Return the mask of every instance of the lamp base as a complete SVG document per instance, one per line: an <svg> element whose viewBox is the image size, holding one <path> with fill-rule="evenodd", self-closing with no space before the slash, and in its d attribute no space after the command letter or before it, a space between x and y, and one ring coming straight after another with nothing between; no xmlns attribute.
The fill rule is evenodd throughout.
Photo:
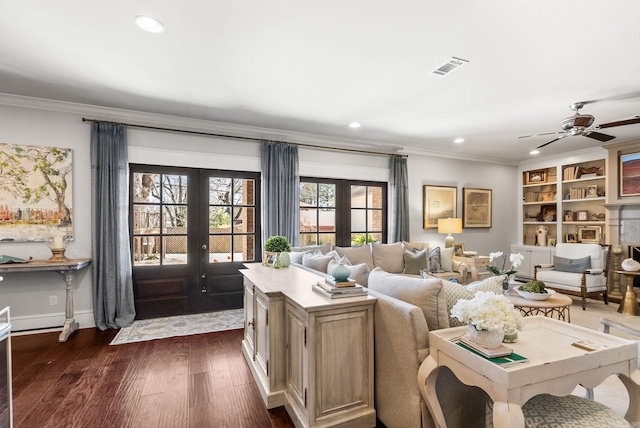
<svg viewBox="0 0 640 428"><path fill-rule="evenodd" d="M50 263L66 262L71 260L64 256L65 250L64 248L61 249L51 249L52 255L53 256L46 261Z"/></svg>
<svg viewBox="0 0 640 428"><path fill-rule="evenodd" d="M445 248L453 247L454 241L454 236L453 238L452 234L448 234L445 239Z"/></svg>

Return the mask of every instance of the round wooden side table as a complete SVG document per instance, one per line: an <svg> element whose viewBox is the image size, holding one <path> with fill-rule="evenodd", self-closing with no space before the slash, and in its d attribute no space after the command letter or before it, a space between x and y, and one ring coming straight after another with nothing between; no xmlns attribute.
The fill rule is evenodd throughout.
<svg viewBox="0 0 640 428"><path fill-rule="evenodd" d="M633 283L635 276L640 276L640 271L634 271L616 270L613 272L624 275L626 279L626 290L617 312L622 314L636 316L640 316L640 306L638 303L636 295L634 291Z"/></svg>
<svg viewBox="0 0 640 428"><path fill-rule="evenodd" d="M545 300L532 300L523 298L512 288L507 297L514 307L519 310L523 316L543 315L552 318L555 316L559 320L570 322L570 308L573 302L569 296L558 293L555 293Z"/></svg>

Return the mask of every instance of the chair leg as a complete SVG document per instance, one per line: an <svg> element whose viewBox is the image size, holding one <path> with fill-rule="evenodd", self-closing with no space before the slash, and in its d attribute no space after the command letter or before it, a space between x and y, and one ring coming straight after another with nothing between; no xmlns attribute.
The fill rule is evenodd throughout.
<svg viewBox="0 0 640 428"><path fill-rule="evenodd" d="M605 305L608 305L608 292L605 290L603 294L604 301Z"/></svg>

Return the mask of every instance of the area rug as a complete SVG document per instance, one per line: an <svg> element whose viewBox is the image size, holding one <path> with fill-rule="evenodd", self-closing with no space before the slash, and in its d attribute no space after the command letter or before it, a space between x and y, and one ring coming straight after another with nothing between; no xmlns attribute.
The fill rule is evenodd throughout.
<svg viewBox="0 0 640 428"><path fill-rule="evenodd" d="M115 345L173 337L244 328L244 309L235 309L224 311L189 315L185 315L143 320L137 320L129 327L122 328L117 334L110 344Z"/></svg>

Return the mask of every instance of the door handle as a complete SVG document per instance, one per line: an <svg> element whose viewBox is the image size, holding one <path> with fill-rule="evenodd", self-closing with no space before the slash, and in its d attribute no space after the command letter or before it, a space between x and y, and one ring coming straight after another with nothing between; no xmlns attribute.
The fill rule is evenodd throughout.
<svg viewBox="0 0 640 428"><path fill-rule="evenodd" d="M207 249L207 245L205 244L203 244L201 248L203 249L201 250L206 250Z"/></svg>

